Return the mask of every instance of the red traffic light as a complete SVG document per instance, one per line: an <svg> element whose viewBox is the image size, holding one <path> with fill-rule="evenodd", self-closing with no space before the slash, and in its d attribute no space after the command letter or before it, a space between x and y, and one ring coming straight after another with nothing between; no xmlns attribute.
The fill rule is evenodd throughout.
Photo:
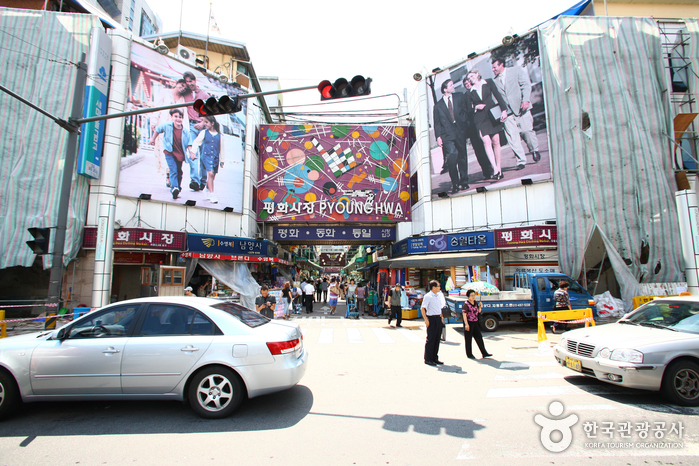
<svg viewBox="0 0 699 466"><path fill-rule="evenodd" d="M235 113L242 110L242 101L238 96L230 97L228 95L224 95L217 100L215 97L211 97L205 102L201 99L196 100L192 107L202 116L209 116L222 114Z"/></svg>
<svg viewBox="0 0 699 466"><path fill-rule="evenodd" d="M370 88L371 78L364 78L363 76L357 75L349 82L344 78L338 78L333 84L328 80L324 80L318 85L318 89L321 95L321 100L328 100L365 95L369 95L371 92Z"/></svg>

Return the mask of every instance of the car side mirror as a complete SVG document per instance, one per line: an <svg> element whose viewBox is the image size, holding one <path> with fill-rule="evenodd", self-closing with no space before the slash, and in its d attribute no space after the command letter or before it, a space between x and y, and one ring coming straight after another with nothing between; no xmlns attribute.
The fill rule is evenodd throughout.
<svg viewBox="0 0 699 466"><path fill-rule="evenodd" d="M68 336L68 332L65 327L60 329L59 329L56 335L56 339L61 341L65 340Z"/></svg>

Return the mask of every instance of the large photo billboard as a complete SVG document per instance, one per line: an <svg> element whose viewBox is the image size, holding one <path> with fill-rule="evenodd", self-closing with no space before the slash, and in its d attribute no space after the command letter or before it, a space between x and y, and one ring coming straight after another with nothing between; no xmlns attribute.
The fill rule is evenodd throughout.
<svg viewBox="0 0 699 466"><path fill-rule="evenodd" d="M305 125L261 125L259 140L260 151L257 202L258 221L273 222L398 222L410 220L411 194L408 158L412 137L408 127L397 126L341 125L309 124Z"/></svg>
<svg viewBox="0 0 699 466"><path fill-rule="evenodd" d="M191 106L133 116L125 119L122 157L118 188L119 196L138 197L142 194L150 194L153 200L183 204L187 201L196 201L196 206L220 209L231 207L234 212L242 212L244 139L246 100L243 100L243 110L236 113L204 117L198 114ZM130 80L128 90L127 110L162 106L221 96L242 94L243 90L238 85L224 84L170 57L160 54L148 47L134 43L131 52Z"/></svg>
<svg viewBox="0 0 699 466"><path fill-rule="evenodd" d="M521 37L515 37L513 43L496 48L428 77L428 101L430 128L431 181L433 198L474 193L477 188L496 189L521 184L522 180L540 181L551 179L551 172L537 32Z"/></svg>

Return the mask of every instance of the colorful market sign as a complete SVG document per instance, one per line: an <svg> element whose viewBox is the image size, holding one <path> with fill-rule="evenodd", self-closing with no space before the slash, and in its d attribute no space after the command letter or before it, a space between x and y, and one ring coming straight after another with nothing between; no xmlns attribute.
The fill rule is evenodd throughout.
<svg viewBox="0 0 699 466"><path fill-rule="evenodd" d="M332 227L273 227L273 240L290 242L314 240L322 240L375 241L379 242L390 241L395 241L396 235L395 226L370 227L354 227L350 226Z"/></svg>
<svg viewBox="0 0 699 466"><path fill-rule="evenodd" d="M180 257L185 258L211 259L216 260L226 260L250 262L278 263L284 265L293 265L288 261L275 257L252 256L227 254L207 253L185 252L180 254Z"/></svg>
<svg viewBox="0 0 699 466"><path fill-rule="evenodd" d="M497 248L525 247L536 246L557 246L557 227L553 226L536 226L532 227L525 227L495 230L495 243Z"/></svg>
<svg viewBox="0 0 699 466"><path fill-rule="evenodd" d="M140 229L123 228L114 231L113 244L113 249L158 249L176 251L182 251L186 249L186 233L182 232L177 232L146 229ZM97 228L84 228L83 248L91 249L96 247L97 239Z"/></svg>
<svg viewBox="0 0 699 466"><path fill-rule="evenodd" d="M409 127L397 126L310 125L261 125L259 145L260 150L257 198L257 220L268 222L396 222L409 221L411 196L408 156L412 140Z"/></svg>

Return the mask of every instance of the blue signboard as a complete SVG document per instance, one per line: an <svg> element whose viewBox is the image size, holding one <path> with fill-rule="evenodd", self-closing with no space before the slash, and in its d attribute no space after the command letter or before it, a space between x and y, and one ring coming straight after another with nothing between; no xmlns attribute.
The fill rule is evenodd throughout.
<svg viewBox="0 0 699 466"><path fill-rule="evenodd" d="M273 227L273 240L278 241L298 241L321 240L335 240L339 241L346 240L356 241L359 240L368 242L395 241L396 235L395 226L367 227L341 226L316 226L312 227Z"/></svg>
<svg viewBox="0 0 699 466"><path fill-rule="evenodd" d="M474 232L452 235L447 235L447 250L452 251L457 251L481 249L495 249L495 237L493 232L487 231L483 231L481 232Z"/></svg>
<svg viewBox="0 0 699 466"><path fill-rule="evenodd" d="M413 238L409 240L409 253L411 254L428 252L428 244L430 237L423 237L419 238Z"/></svg>
<svg viewBox="0 0 699 466"><path fill-rule="evenodd" d="M269 256L270 249L271 244L266 241L261 241L244 238L229 237L194 234L188 233L187 237L188 251L192 252L235 255L258 256Z"/></svg>
<svg viewBox="0 0 699 466"><path fill-rule="evenodd" d="M110 65L112 44L107 34L100 28L93 28L91 32L90 55L87 72L87 77L83 110L83 118L107 114L107 98L109 83ZM82 123L76 171L79 174L94 179L99 179L102 153L103 149L105 126L105 121Z"/></svg>
<svg viewBox="0 0 699 466"><path fill-rule="evenodd" d="M391 253L391 257L397 257L408 254L408 241L406 240L402 240L392 245Z"/></svg>

